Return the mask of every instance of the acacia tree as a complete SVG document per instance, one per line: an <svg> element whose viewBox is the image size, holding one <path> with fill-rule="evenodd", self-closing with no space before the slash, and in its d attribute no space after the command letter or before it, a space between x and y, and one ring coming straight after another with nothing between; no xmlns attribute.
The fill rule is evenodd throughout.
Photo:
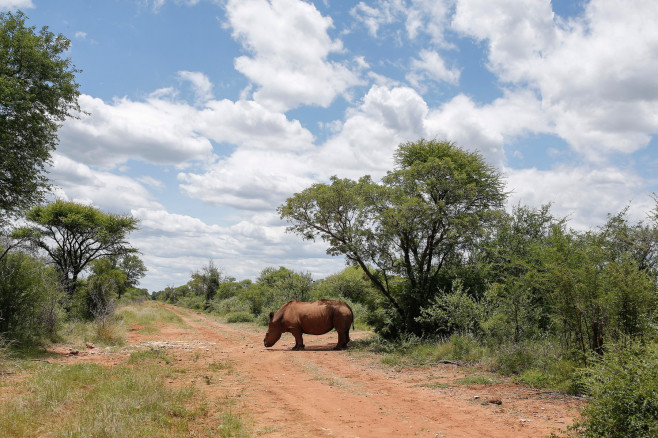
<svg viewBox="0 0 658 438"><path fill-rule="evenodd" d="M115 258L138 251L129 246L127 239L128 233L137 229L137 219L129 216L105 213L93 207L72 202L58 200L45 206L34 207L26 215L32 225L17 230L15 234L19 237L27 237L34 244L45 251L51 258L58 272L69 299L73 297L77 284L78 275L94 260L104 257Z"/></svg>
<svg viewBox="0 0 658 438"><path fill-rule="evenodd" d="M462 150L451 142L421 140L400 145L394 155L396 167L385 176L379 184L366 175L357 181L332 177L330 184L316 184L292 196L278 210L282 219L288 220L291 225L288 230L299 234L306 239L322 238L329 246L326 252L331 255L344 255L351 264L359 266L397 314L402 331L418 333L420 328L416 320L421 311L439 291L440 276L445 266L452 258L465 256L471 246L481 235L494 212L502 207L505 196L499 172L487 164L479 154Z"/></svg>
<svg viewBox="0 0 658 438"><path fill-rule="evenodd" d="M78 85L75 81L76 70L69 59L61 56L69 50L70 41L63 36L52 34L46 26L37 32L34 27L26 27L24 14L20 12L14 13L0 13L0 158L0 226L4 225L9 217L16 216L41 200L48 183L44 170L57 143L57 130L63 120L79 110L77 101L79 94Z"/></svg>

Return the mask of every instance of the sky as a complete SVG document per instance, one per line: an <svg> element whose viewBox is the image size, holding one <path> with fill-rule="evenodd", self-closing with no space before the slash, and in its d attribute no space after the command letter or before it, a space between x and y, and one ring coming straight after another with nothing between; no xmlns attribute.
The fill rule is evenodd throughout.
<svg viewBox="0 0 658 438"><path fill-rule="evenodd" d="M237 279L255 278L264 268L283 266L321 278L344 269L345 259L326 255L326 245L288 233L276 210L287 198L317 182L327 182L332 175L353 179L368 174L377 180L393 167L393 153L399 144L424 138L452 141L467 150L478 152L502 173L509 194L508 208L520 204L536 207L551 202L554 215L568 218L572 229L592 229L628 205L630 218L642 221L656 205L651 193L658 192L658 4L653 0L559 0L341 0L0 0L0 11L21 9L29 18L27 24L65 35L72 43L68 55L79 70L81 116L64 122L49 172L57 198L94 205L107 212L133 215L140 220L140 229L129 236L149 271L140 285L154 291L188 282L191 273L212 262Z"/></svg>

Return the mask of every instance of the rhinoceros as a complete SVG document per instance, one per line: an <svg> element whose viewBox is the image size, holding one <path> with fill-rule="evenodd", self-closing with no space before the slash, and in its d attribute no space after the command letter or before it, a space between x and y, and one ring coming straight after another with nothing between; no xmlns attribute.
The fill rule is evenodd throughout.
<svg viewBox="0 0 658 438"><path fill-rule="evenodd" d="M312 302L291 301L282 306L276 313L271 312L269 316L269 326L264 339L264 347L272 347L280 338L282 333L289 332L295 337L296 343L292 350L300 350L304 349L302 334L322 335L335 328L338 334L338 342L334 349L336 350L345 348L350 339L349 334L350 327L353 323L353 313L348 304L342 301L330 300L321 300Z"/></svg>

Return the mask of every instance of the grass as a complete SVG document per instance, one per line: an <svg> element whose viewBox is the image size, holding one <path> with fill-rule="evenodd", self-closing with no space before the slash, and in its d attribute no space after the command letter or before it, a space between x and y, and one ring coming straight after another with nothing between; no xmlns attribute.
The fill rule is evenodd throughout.
<svg viewBox="0 0 658 438"><path fill-rule="evenodd" d="M161 331L157 323L166 324L173 324L182 327L186 326L183 320L177 315L154 302L145 302L140 305L131 305L119 307L116 312L116 318L123 322L126 326L132 326L134 323L141 327L138 332L145 334L156 334Z"/></svg>
<svg viewBox="0 0 658 438"><path fill-rule="evenodd" d="M25 437L43 435L69 437L120 437L141 436L186 437L189 424L197 418L207 415L207 409L194 408L192 402L196 392L192 386L173 390L164 384L166 369L149 359L140 361L139 366L126 366L106 367L95 364L79 364L63 366L51 364L41 364L36 372L20 384L18 389L19 395L5 401L0 408L0 436Z"/></svg>
<svg viewBox="0 0 658 438"><path fill-rule="evenodd" d="M475 365L488 371L511 377L515 382L536 388L552 390L573 394L579 393L575 376L576 364L572 361L561 356L558 347L548 342L537 341L532 343L503 345L493 348L484 347L474 337L467 335L454 335L446 340L432 342L411 337L394 342L388 342L376 336L351 342L349 352L353 354L371 353L378 354L382 364L393 368L428 367L447 360L465 365ZM469 382L468 378L462 384L492 384L487 376L476 376L474 382Z"/></svg>
<svg viewBox="0 0 658 438"><path fill-rule="evenodd" d="M153 361L157 363L163 362L161 363L168 365L172 363L172 359L168 356L164 350L160 349L150 349L131 353L127 363L134 364L147 361Z"/></svg>
<svg viewBox="0 0 658 438"><path fill-rule="evenodd" d="M154 349L133 352L125 363L109 367L93 363L63 364L53 363L43 348L15 349L0 343L0 437L31 437L38 436L61 437L172 437L205 436L239 437L252 436L250 419L233 406L236 402L231 397L211 408L206 396L193 385L171 380L187 371L176 367L179 362L170 350ZM152 303L122 307L114 321L120 334L126 332L119 329L133 323L154 327L162 323L184 324L180 318ZM69 345L98 339L94 323L75 322L68 325L63 341ZM211 371L233 372L233 364L228 360L209 364Z"/></svg>
<svg viewBox="0 0 658 438"><path fill-rule="evenodd" d="M480 364L487 361L489 351L484 347L480 346L474 338L470 336L454 335L447 340L439 342L427 342L414 337L395 342L387 342L376 336L356 341L350 344L350 352L368 352L380 354L382 363L388 366L399 368L406 367L423 367L433 365L445 360L473 364Z"/></svg>
<svg viewBox="0 0 658 438"><path fill-rule="evenodd" d="M209 364L209 368L210 370L215 372L219 371L223 371L227 373L227 374L231 374L234 370L233 363L229 360L225 360L221 361L213 362Z"/></svg>
<svg viewBox="0 0 658 438"><path fill-rule="evenodd" d="M470 376L459 379L454 383L460 385L491 385L500 383L504 380L498 378L485 375L473 375L475 376Z"/></svg>

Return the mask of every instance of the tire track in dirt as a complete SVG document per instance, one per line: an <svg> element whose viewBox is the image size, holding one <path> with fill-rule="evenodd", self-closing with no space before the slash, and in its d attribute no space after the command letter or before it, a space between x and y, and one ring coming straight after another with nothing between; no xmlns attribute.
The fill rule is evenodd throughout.
<svg viewBox="0 0 658 438"><path fill-rule="evenodd" d="M290 351L295 339L285 334L274 348L265 349L262 342L265 329L259 334L217 322L210 318L179 307L164 305L167 309L179 315L192 330L185 337L216 344L208 352L213 360L230 359L237 372L225 378L222 385L202 387L212 397L239 396L241 407L248 411L259 434L272 437L338 436L343 437L423 436L436 437L529 437L546 436L558 429L563 429L572 422L579 402L565 397L546 397L532 390L511 384L444 388L425 387L431 380L455 376L452 365L434 367L430 370L392 371L375 366L371 360L352 357L344 351L331 351L337 339L335 332L320 336L305 336L307 350L303 351ZM502 406L490 404L486 399L502 398Z"/></svg>

